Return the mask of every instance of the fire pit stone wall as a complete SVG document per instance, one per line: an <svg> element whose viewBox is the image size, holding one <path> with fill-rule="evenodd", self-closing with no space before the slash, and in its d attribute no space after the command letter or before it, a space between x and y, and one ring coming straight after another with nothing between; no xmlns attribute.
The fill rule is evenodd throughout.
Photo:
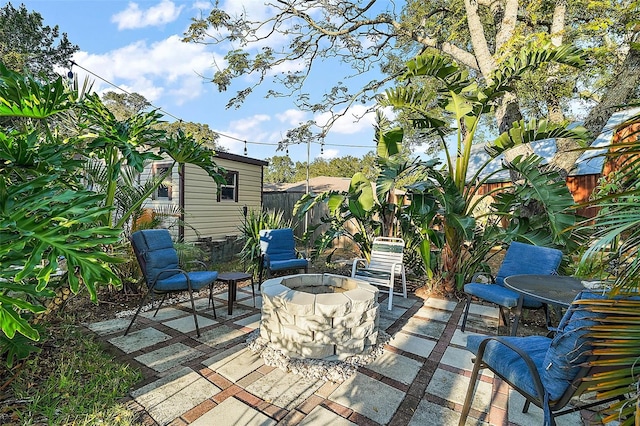
<svg viewBox="0 0 640 426"><path fill-rule="evenodd" d="M270 342L272 346L295 358L317 358L342 360L350 356L369 353L377 341L379 312L378 297L378 289L362 280L331 274L301 274L269 279L261 285L262 300L262 315L260 329L260 336Z"/></svg>

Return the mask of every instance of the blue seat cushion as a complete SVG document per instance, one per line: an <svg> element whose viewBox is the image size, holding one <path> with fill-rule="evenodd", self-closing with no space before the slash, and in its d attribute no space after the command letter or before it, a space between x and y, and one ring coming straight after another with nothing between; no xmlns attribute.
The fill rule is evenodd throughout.
<svg viewBox="0 0 640 426"><path fill-rule="evenodd" d="M270 264L266 265L269 269L273 271L291 269L299 269L304 268L308 266L308 260L303 258L293 258L295 259L281 260L271 260Z"/></svg>
<svg viewBox="0 0 640 426"><path fill-rule="evenodd" d="M519 354L503 344L495 340L491 340L486 346L483 357L483 362L491 366L492 370L503 377L515 386L532 395L542 397L538 395L534 385L533 379L525 362ZM527 353L531 358L540 376L544 373L545 363L544 365L545 356L551 344L551 339L543 336L511 337L500 337L500 338ZM480 343L488 337L480 335L471 335L467 337L466 349L477 355ZM551 399L557 399L562 393L558 395L551 395Z"/></svg>
<svg viewBox="0 0 640 426"><path fill-rule="evenodd" d="M160 292L177 291L188 290L187 280L184 274L178 273L165 279L161 277L156 284L153 291ZM191 282L192 289L196 291L214 282L217 278L219 272L213 271L195 271L187 273Z"/></svg>
<svg viewBox="0 0 640 426"><path fill-rule="evenodd" d="M517 306L519 295L517 292L496 284L470 283L464 286L464 292L471 295L487 301L510 309ZM523 301L523 307L528 308L538 308L542 306L542 303L531 298L525 297Z"/></svg>

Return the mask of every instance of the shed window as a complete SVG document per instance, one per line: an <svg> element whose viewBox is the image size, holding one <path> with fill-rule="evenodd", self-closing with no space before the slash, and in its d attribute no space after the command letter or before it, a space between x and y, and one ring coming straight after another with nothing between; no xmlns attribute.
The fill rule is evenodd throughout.
<svg viewBox="0 0 640 426"><path fill-rule="evenodd" d="M161 185L158 186L154 192L153 199L158 200L172 200L172 173L168 173L164 179ZM153 167L153 177L156 178L162 176L166 173L171 169L171 163L155 163Z"/></svg>
<svg viewBox="0 0 640 426"><path fill-rule="evenodd" d="M228 171L225 175L225 184L220 185L218 192L218 201L231 201L238 202L238 172L234 171Z"/></svg>

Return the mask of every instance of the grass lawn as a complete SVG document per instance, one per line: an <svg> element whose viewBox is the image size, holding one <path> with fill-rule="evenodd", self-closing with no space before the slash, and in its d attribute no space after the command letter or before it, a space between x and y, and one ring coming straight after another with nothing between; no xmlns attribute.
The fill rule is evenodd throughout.
<svg viewBox="0 0 640 426"><path fill-rule="evenodd" d="M135 415L119 402L142 377L139 371L115 360L112 355L104 351L91 334L76 324L74 316L66 316L47 327L46 335L36 344L40 349L39 353L0 375L0 382L5 387L0 394L0 425L93 425L98 424L126 426L136 424Z"/></svg>

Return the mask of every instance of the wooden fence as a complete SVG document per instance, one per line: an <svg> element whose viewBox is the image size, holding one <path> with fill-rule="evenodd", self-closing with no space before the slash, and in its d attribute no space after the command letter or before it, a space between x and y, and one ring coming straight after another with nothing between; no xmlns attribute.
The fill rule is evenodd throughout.
<svg viewBox="0 0 640 426"><path fill-rule="evenodd" d="M265 192L263 195L263 210L283 210L285 219L291 219L295 234L298 238L302 238L305 228L305 220L293 215L294 204L306 193L302 192ZM590 196L597 184L600 174L588 174L590 175L569 176L567 179L567 185L576 203L580 204L588 201ZM315 225L319 224L322 217L328 216L328 209L325 203L317 204L309 213L308 220L309 225ZM483 194L496 189L510 186L512 182L494 182L481 185L479 189L478 193ZM588 218L594 217L597 212L596 207L590 207L577 209L578 214ZM317 228L313 235L313 241L330 227L325 224ZM336 243L335 247L345 247L345 245L349 245L347 239Z"/></svg>
<svg viewBox="0 0 640 426"><path fill-rule="evenodd" d="M589 174L587 175L569 176L566 181L569 190L573 197L575 204L581 204L587 202L596 186L601 175L599 174ZM511 186L511 182L493 182L481 185L478 191L479 194L485 194L496 189ZM597 207L583 207L577 209L577 214L589 218L593 218L597 213Z"/></svg>
<svg viewBox="0 0 640 426"><path fill-rule="evenodd" d="M263 195L263 210L282 210L284 213L284 218L292 221L292 225L294 229L295 237L302 238L305 231L305 219L293 215L293 210L296 202L304 196L305 192L265 192ZM329 212L325 203L320 203L312 208L308 215L308 220L309 226L316 225L321 223L321 218L328 216ZM323 224L314 231L312 241L317 238L329 228L329 224ZM350 246L348 239L341 239L334 243L334 247L341 247Z"/></svg>

